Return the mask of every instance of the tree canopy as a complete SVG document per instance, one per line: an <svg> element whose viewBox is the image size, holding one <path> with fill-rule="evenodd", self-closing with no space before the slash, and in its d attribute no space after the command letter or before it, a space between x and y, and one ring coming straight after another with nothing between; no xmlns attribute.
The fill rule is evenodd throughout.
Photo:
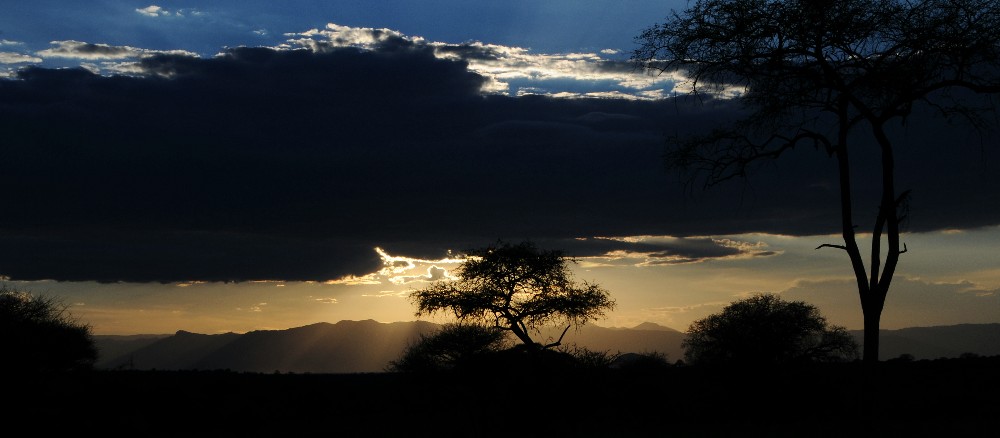
<svg viewBox="0 0 1000 438"><path fill-rule="evenodd" d="M540 249L530 242L515 244L499 242L484 248L469 251L464 262L456 270L458 279L437 281L425 289L412 292L410 296L417 306L416 316L448 311L461 322L476 323L509 331L526 346L547 348L560 345L561 339L542 346L530 336L544 325L566 325L563 335L573 326L581 326L590 320L601 317L616 306L608 291L595 284L574 282L568 264L576 261L561 251Z"/></svg>
<svg viewBox="0 0 1000 438"><path fill-rule="evenodd" d="M683 12L674 11L663 23L652 26L639 35L634 60L643 68L687 79L693 93L716 98L735 98L745 105L746 117L710 132L672 139L666 157L669 167L689 172L709 186L743 176L764 159L776 158L801 145L813 147L836 159L839 180L842 244L823 244L819 246L844 250L851 261L864 317L864 357L867 362L877 362L879 324L885 300L901 255L908 250L900 238L910 192L896 187L895 149L901 138L892 136L918 109L941 119L961 118L979 129L987 126L982 111L994 111L993 103L982 97L1000 91L1000 3L995 0L696 0ZM879 207L869 230L872 234L868 265L857 241L851 173L851 153L866 147L873 147L881 169ZM855 141L862 134L868 142Z"/></svg>
<svg viewBox="0 0 1000 438"><path fill-rule="evenodd" d="M748 298L731 303L720 312L692 323L682 344L685 351L685 360L692 364L706 364L775 365L806 362L825 362L849 360L858 358L858 346L854 339L843 327L829 325L816 307L801 301L786 301L773 294L757 294Z"/></svg>

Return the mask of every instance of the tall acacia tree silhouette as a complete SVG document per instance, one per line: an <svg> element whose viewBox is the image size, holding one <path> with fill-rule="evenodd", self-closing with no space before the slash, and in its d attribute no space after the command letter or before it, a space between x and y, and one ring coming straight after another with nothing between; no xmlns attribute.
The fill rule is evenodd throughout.
<svg viewBox="0 0 1000 438"><path fill-rule="evenodd" d="M992 104L977 108L968 104L967 96L1000 93L1000 2L993 0L698 0L682 12L673 11L666 21L648 28L636 38L639 46L632 56L637 66L653 72L676 72L690 79L694 94L711 95L733 91L750 111L746 118L706 134L671 139L666 159L670 168L686 171L693 180L702 178L706 187L746 175L753 165L763 160L776 158L799 145L808 144L835 158L839 175L842 244L825 243L816 248L834 248L846 251L856 279L864 320L863 360L868 363L878 362L880 317L900 256L908 250L900 240L900 226L905 218L909 191L896 188L895 145L889 132L922 103L943 117L962 115L982 129L981 110L993 110ZM868 132L880 154L881 194L873 226L868 268L856 237L849 153L862 145L848 141L854 132Z"/></svg>

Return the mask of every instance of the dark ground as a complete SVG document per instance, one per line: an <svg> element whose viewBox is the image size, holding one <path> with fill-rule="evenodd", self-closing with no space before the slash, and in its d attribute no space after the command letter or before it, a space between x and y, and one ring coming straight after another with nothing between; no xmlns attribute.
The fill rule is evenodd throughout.
<svg viewBox="0 0 1000 438"><path fill-rule="evenodd" d="M740 436L803 437L924 436L929 437L1000 436L1000 358L994 357L882 363L872 375L858 363L764 370L714 370L687 366L653 370L515 373L482 375L336 374L254 374L219 371L104 371L40 378L11 376L5 396L4 421L6 429L28 431L20 436L74 436L185 437L196 436L459 437L724 437Z"/></svg>

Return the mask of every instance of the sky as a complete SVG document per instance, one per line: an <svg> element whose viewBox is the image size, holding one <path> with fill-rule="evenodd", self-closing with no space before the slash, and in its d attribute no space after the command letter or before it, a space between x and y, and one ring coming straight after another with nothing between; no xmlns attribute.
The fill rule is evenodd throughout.
<svg viewBox="0 0 1000 438"><path fill-rule="evenodd" d="M409 292L452 277L464 251L501 241L529 241L574 257L573 278L603 285L617 306L595 325L627 328L649 321L679 330L751 293L767 292L816 305L831 324L861 329L861 309L847 254L820 244L840 242L836 163L820 151L803 148L764 165L747 178L706 189L666 170L662 156L668 136L705 131L740 116L742 108L732 99L692 99L682 74L651 75L629 62L638 34L686 2L633 0L472 2L466 1L133 1L3 0L0 35L0 159L4 164L0 196L0 284L59 299L96 334L218 333L281 329L341 320L416 321ZM912 190L911 213L902 240L907 243L882 315L882 328L1000 322L1000 181L997 133L917 115L897 131L897 185ZM877 157L864 147L853 155L857 221L865 244L876 210Z"/></svg>

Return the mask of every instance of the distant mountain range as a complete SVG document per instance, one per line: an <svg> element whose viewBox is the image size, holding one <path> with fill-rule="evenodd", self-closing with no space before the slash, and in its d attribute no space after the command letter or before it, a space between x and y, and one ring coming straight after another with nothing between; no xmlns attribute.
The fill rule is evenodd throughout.
<svg viewBox="0 0 1000 438"><path fill-rule="evenodd" d="M423 321L380 323L373 320L345 321L334 324L320 323L284 330L253 331L243 334L230 333L210 335L179 331L172 335L94 336L100 355L97 365L101 369L182 370L227 370L243 372L320 373L364 373L383 372L391 361L399 358L403 351L423 335L430 334L439 329L441 325ZM950 326L922 327L882 331L880 343L880 359L891 359L907 353L917 360L955 357L968 353L984 356L1000 355L1000 324L963 324ZM632 328L607 328L588 324L580 329L567 332L562 342L564 346L575 346L611 353L661 353L671 362L683 358L682 342L686 335L674 329L647 322ZM542 332L542 340L558 338L561 330L551 329ZM851 331L860 343L862 331Z"/></svg>

